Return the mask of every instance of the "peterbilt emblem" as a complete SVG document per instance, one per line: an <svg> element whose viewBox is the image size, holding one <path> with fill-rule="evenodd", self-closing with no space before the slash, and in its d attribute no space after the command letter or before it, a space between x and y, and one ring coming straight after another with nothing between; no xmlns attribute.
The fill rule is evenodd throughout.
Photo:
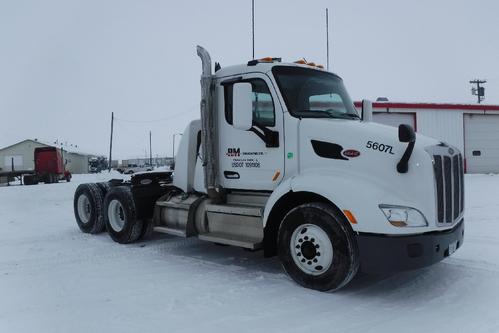
<svg viewBox="0 0 499 333"><path fill-rule="evenodd" d="M359 156L360 154L360 152L356 150L350 149L346 150L341 153L346 157L354 158Z"/></svg>
<svg viewBox="0 0 499 333"><path fill-rule="evenodd" d="M452 155L454 154L454 150L451 148L449 148L448 151L449 154Z"/></svg>

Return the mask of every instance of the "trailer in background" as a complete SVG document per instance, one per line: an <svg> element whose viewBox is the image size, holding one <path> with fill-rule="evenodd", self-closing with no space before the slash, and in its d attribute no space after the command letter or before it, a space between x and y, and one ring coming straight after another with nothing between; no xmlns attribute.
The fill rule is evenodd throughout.
<svg viewBox="0 0 499 333"><path fill-rule="evenodd" d="M54 147L39 147L34 149L34 156L35 166L34 170L15 170L13 161L12 164L11 171L0 172L0 177L7 177L7 179L18 179L22 184L29 185L34 185L40 182L49 183L56 183L62 180L70 181L72 176L70 172L65 169L65 166L63 152Z"/></svg>

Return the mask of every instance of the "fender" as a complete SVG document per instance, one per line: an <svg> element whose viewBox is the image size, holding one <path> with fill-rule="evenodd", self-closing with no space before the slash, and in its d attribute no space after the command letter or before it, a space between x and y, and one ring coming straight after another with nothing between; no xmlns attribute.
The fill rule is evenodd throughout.
<svg viewBox="0 0 499 333"><path fill-rule="evenodd" d="M263 226L267 224L269 216L276 203L284 196L290 192L306 192L313 193L325 198L338 207L341 211L348 210L355 216L358 224L350 224L355 232L361 232L387 234L408 234L416 232L410 228L398 228L389 224L378 205L382 203L412 207L414 202L403 188L398 191L394 191L393 184L380 181L366 175L353 174L353 172L346 171L341 173L335 170L334 175L330 169L322 168L318 169L310 169L287 179L276 188L269 198L264 209ZM427 218L433 218L426 215L433 213L432 207L415 207L424 213Z"/></svg>

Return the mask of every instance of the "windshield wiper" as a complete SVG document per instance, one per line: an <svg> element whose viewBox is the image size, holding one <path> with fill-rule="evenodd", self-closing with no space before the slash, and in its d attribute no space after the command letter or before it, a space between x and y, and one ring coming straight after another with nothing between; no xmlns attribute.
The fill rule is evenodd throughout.
<svg viewBox="0 0 499 333"><path fill-rule="evenodd" d="M326 111L320 110L293 110L292 113L295 116L302 118L302 117L311 118L334 118L332 114Z"/></svg>
<svg viewBox="0 0 499 333"><path fill-rule="evenodd" d="M303 110L293 110L292 114L298 117L315 118L326 118L347 119L361 119L356 113L346 113L334 110L321 110L305 109Z"/></svg>
<svg viewBox="0 0 499 333"><path fill-rule="evenodd" d="M343 113L339 114L336 114L337 118L352 119L360 119L360 116L358 114L352 113Z"/></svg>

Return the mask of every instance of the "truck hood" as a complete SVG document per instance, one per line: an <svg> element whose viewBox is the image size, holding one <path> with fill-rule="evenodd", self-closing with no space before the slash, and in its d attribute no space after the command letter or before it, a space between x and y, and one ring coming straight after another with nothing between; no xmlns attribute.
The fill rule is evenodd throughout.
<svg viewBox="0 0 499 333"><path fill-rule="evenodd" d="M396 167L405 151L408 144L399 142L397 128L376 123L338 119L301 119L299 126L299 169L301 174L310 173L348 179L363 180L367 183L371 184L396 197L392 202L383 202L385 198L380 195L379 203L404 205L422 201L413 198L423 198L424 206L428 207L435 206L433 164L432 158L425 148L440 144L437 140L417 134L416 143L409 162L409 169L407 173L399 173ZM362 191L362 188L355 188L354 191Z"/></svg>

